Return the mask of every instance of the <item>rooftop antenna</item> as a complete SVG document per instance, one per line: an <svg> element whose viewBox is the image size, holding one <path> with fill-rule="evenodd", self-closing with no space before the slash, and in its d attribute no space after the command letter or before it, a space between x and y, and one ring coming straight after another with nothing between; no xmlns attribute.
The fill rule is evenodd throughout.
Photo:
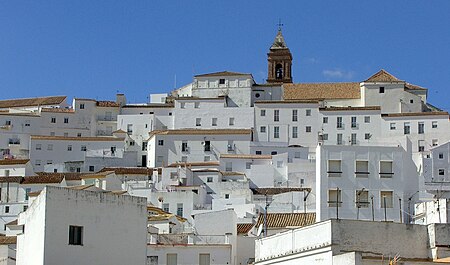
<svg viewBox="0 0 450 265"><path fill-rule="evenodd" d="M175 73L174 78L174 89L178 88L177 87L177 77Z"/></svg>
<svg viewBox="0 0 450 265"><path fill-rule="evenodd" d="M278 27L278 31L281 31L281 27L285 25L282 23L280 18L279 17L279 21L277 25Z"/></svg>

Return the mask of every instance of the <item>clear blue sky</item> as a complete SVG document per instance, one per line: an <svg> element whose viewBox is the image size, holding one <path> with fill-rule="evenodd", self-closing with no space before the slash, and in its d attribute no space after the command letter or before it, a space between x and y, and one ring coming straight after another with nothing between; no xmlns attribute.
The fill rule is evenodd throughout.
<svg viewBox="0 0 450 265"><path fill-rule="evenodd" d="M403 80L429 88L429 102L447 110L450 108L450 0L418 1L414 0L340 1L263 1L259 0L195 1L91 1L30 1L0 1L0 99L52 95L62 95L102 99L114 99L117 91L125 94L130 102L146 102L149 93L169 92L174 86L175 78L178 86L191 82L192 75L225 70L252 73L258 83L267 76L266 54L276 34L278 18L284 23L283 33L294 57L293 70L294 82L322 82L361 81L383 68Z"/></svg>

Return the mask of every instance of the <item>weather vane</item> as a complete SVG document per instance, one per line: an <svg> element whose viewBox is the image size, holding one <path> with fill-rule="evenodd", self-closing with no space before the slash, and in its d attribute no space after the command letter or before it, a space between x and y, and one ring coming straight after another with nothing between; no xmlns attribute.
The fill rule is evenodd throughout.
<svg viewBox="0 0 450 265"><path fill-rule="evenodd" d="M282 23L280 18L279 21L277 25L278 26L278 30L281 31L281 27L285 25L283 24Z"/></svg>

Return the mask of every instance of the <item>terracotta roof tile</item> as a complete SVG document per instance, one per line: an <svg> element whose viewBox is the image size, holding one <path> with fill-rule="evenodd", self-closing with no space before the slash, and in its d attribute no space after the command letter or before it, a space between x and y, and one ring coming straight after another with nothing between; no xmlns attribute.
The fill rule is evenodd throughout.
<svg viewBox="0 0 450 265"><path fill-rule="evenodd" d="M69 172L63 173L45 172L37 172L35 173L39 176L46 177L44 176L55 177L60 177L61 179L61 181L63 177L64 179L65 177L66 181L72 181L81 180L80 176L84 174L82 173Z"/></svg>
<svg viewBox="0 0 450 265"><path fill-rule="evenodd" d="M252 74L244 73L234 72L224 71L220 71L222 72L217 72L205 74L196 75L195 77L208 77L225 76L247 76Z"/></svg>
<svg viewBox="0 0 450 265"><path fill-rule="evenodd" d="M406 89L413 90L426 90L428 89L417 85L416 85L408 83L406 83L405 86Z"/></svg>
<svg viewBox="0 0 450 265"><path fill-rule="evenodd" d="M0 165L20 165L25 164L29 162L29 159L1 159L0 161Z"/></svg>
<svg viewBox="0 0 450 265"><path fill-rule="evenodd" d="M205 166L218 166L221 164L217 161L210 161L206 162L185 162L173 163L167 166L170 167L177 167L179 166L184 167L188 167Z"/></svg>
<svg viewBox="0 0 450 265"><path fill-rule="evenodd" d="M126 105L121 108L173 108L174 106L173 104L157 103L149 103L151 104L141 105Z"/></svg>
<svg viewBox="0 0 450 265"><path fill-rule="evenodd" d="M173 130L157 130L150 132L150 136L157 135L238 135L251 134L252 130L250 129L175 129Z"/></svg>
<svg viewBox="0 0 450 265"><path fill-rule="evenodd" d="M227 171L220 171L220 174L224 176L242 176L246 174L241 172Z"/></svg>
<svg viewBox="0 0 450 265"><path fill-rule="evenodd" d="M360 92L360 83L352 82L350 83L313 83L291 84L284 84L284 100L311 100L334 99L358 99L361 97Z"/></svg>
<svg viewBox="0 0 450 265"><path fill-rule="evenodd" d="M300 99L298 100L267 100L255 101L255 104L312 104L320 102L317 100L304 100Z"/></svg>
<svg viewBox="0 0 450 265"><path fill-rule="evenodd" d="M303 188L297 187L299 188L253 188L251 189L253 194L256 195L275 195L290 192L296 192L309 191L312 189L310 188Z"/></svg>
<svg viewBox="0 0 450 265"><path fill-rule="evenodd" d="M21 183L23 181L23 177L0 177L0 183Z"/></svg>
<svg viewBox="0 0 450 265"><path fill-rule="evenodd" d="M316 222L316 213L267 213L267 228L276 228L297 227L301 227L313 224ZM257 227L262 224L264 224L264 214L260 214L256 224Z"/></svg>
<svg viewBox="0 0 450 265"><path fill-rule="evenodd" d="M146 175L148 176L153 174L153 168L139 167L106 167L101 170L98 172L113 171L118 175L128 174L129 175Z"/></svg>
<svg viewBox="0 0 450 265"><path fill-rule="evenodd" d="M447 116L450 114L447 112L441 111L438 111L434 112L425 112L407 113L397 113L381 114L382 117L397 117L416 116Z"/></svg>
<svg viewBox="0 0 450 265"><path fill-rule="evenodd" d="M74 109L58 108L41 108L41 112L45 112L60 113L71 113L71 114L75 113L75 110Z"/></svg>
<svg viewBox="0 0 450 265"><path fill-rule="evenodd" d="M97 101L96 104L98 107L120 107L120 104L117 103L113 101Z"/></svg>
<svg viewBox="0 0 450 265"><path fill-rule="evenodd" d="M320 111L357 111L366 110L370 111L375 110L381 110L381 107L377 106L368 106L366 107L329 107L319 108Z"/></svg>
<svg viewBox="0 0 450 265"><path fill-rule="evenodd" d="M74 137L54 136L48 136L36 135L32 135L31 138L33 140L53 140L72 141L124 141L124 138L112 137Z"/></svg>
<svg viewBox="0 0 450 265"><path fill-rule="evenodd" d="M15 236L0 236L0 245L3 245L16 244L17 240L17 237Z"/></svg>
<svg viewBox="0 0 450 265"><path fill-rule="evenodd" d="M85 179L100 178L105 178L109 175L115 173L114 171L105 171L96 173L89 174L85 174L80 176L81 179Z"/></svg>
<svg viewBox="0 0 450 265"><path fill-rule="evenodd" d="M220 154L220 158L224 158L241 159L272 159L272 155L261 155L243 154Z"/></svg>
<svg viewBox="0 0 450 265"><path fill-rule="evenodd" d="M23 182L20 184L55 184L62 183L60 182L64 179L63 178L62 176L48 175L43 175L39 176L34 176L24 177Z"/></svg>
<svg viewBox="0 0 450 265"><path fill-rule="evenodd" d="M237 224L237 234L248 234L249 231L253 228L255 224L251 223L239 223L241 224Z"/></svg>
<svg viewBox="0 0 450 265"><path fill-rule="evenodd" d="M365 82L402 82L404 81L400 80L394 76L383 69L382 69L367 79Z"/></svg>
<svg viewBox="0 0 450 265"><path fill-rule="evenodd" d="M21 107L36 106L57 105L61 104L66 98L66 96L49 96L51 97L46 97L26 98L18 99L4 100L0 100L0 108L8 108Z"/></svg>

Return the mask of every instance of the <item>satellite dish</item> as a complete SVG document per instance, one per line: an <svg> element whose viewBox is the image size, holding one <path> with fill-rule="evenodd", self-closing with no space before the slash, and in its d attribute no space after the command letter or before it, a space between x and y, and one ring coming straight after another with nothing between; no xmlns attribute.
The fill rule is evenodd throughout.
<svg viewBox="0 0 450 265"><path fill-rule="evenodd" d="M263 229L263 224L260 224L260 225L257 232L257 236L258 238L261 234Z"/></svg>

